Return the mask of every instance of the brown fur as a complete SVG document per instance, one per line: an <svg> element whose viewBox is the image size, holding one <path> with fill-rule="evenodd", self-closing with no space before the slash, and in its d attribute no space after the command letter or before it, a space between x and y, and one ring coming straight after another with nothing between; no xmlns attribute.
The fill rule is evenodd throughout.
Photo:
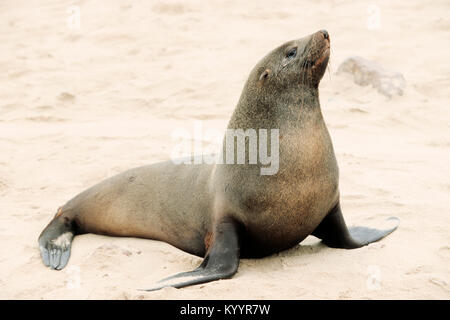
<svg viewBox="0 0 450 320"><path fill-rule="evenodd" d="M260 164L228 165L176 165L166 162L133 169L106 180L80 194L63 206L55 218L64 217L70 220L77 233L96 233L117 236L131 236L162 240L190 253L203 256L212 245L215 227L219 221L229 218L242 224L241 256L262 256L288 248L298 243L311 233L338 201L338 170L331 141L320 110L318 85L327 65L329 53L329 41L319 32L302 39L291 41L272 51L256 65L250 75L228 126L235 129L280 129L280 164L278 174L270 176L260 176ZM291 59L286 56L292 48L297 48L296 56ZM46 238L41 241L45 245Z"/></svg>

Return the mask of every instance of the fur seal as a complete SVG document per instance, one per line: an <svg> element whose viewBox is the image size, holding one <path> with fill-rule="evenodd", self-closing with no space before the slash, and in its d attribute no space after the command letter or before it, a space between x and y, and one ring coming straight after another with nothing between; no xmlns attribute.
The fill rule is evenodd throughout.
<svg viewBox="0 0 450 320"><path fill-rule="evenodd" d="M43 231L38 240L44 265L57 270L64 268L68 261L73 237L87 232L115 236L139 237L164 241L186 252L205 258L197 269L164 279L148 290L155 290L168 286L178 288L231 277L237 272L239 259L243 257L263 257L294 246L310 235L316 236L330 247L351 249L360 247L381 239L396 229L398 224L393 228L380 230L363 227L347 228L339 205L338 168L331 140L320 110L318 86L327 66L330 54L330 37L324 29L303 38L285 43L269 53L253 68L229 123L228 129L279 129L279 171L272 175L260 175L261 163L232 165L205 164L199 165L176 165L170 161L135 168L105 180L81 193L60 208L54 218Z"/></svg>

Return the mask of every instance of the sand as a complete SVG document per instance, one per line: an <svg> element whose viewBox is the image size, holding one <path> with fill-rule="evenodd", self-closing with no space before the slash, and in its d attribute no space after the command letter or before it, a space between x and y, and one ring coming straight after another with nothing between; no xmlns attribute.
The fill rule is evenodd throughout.
<svg viewBox="0 0 450 320"><path fill-rule="evenodd" d="M7 299L450 299L450 167L450 63L450 25L448 1L434 1L433 5L423 1L220 1L116 1L101 5L94 1L9 1L0 2L0 279L0 298ZM244 259L235 278L182 289L169 288L149 293L139 291L163 277L196 267L202 260L164 243L152 240L86 235L76 237L68 267L58 272L44 268L39 255L36 239L61 205L78 193L105 178L133 167L168 159L174 146L171 134L181 128L191 131L200 120L204 128L225 129L250 70L262 56L285 41L304 36L325 28L330 32L332 48L330 67L320 85L322 110L333 140L340 169L341 202L348 225L380 226L390 216L398 216L402 223L397 231L382 241L357 250L329 249L312 236L290 250L262 259ZM339 65L346 57L358 55L404 75L407 85L403 95L388 99L372 88L356 85L349 76L335 74ZM75 19L79 7L81 20Z"/></svg>

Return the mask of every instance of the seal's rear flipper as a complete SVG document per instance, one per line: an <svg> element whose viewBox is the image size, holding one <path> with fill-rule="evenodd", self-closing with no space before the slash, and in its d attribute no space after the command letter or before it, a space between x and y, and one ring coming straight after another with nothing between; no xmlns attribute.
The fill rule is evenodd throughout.
<svg viewBox="0 0 450 320"><path fill-rule="evenodd" d="M38 239L41 256L44 264L52 269L61 270L66 266L70 256L71 245L74 235L72 224L67 217L61 217L59 211L56 216L43 231Z"/></svg>
<svg viewBox="0 0 450 320"><path fill-rule="evenodd" d="M321 239L327 245L334 248L342 248L349 249L358 248L379 240L383 238L397 229L399 223L399 219L394 217L389 218L389 220L396 220L396 225L390 229L382 230L375 229L364 227L353 227L348 229L345 223L339 204L337 204L323 220L318 227L314 230L313 235Z"/></svg>
<svg viewBox="0 0 450 320"><path fill-rule="evenodd" d="M143 289L146 291L153 291L161 289L165 287L171 287L180 288L192 285L204 283L216 280L229 278L233 276L237 271L239 263L239 225L234 221L227 220L218 224L215 229L213 242L200 266L193 271L180 273L164 279L160 281L153 287L148 289Z"/></svg>

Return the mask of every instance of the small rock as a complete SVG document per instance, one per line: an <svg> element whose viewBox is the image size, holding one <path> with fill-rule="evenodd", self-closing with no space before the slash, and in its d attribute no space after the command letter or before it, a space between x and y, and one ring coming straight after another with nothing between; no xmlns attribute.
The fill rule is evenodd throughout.
<svg viewBox="0 0 450 320"><path fill-rule="evenodd" d="M131 256L132 254L132 252L131 251L126 249L122 249L122 253L127 256Z"/></svg>
<svg viewBox="0 0 450 320"><path fill-rule="evenodd" d="M360 57L348 57L339 67L337 73L349 73L353 75L355 83L362 86L366 86L370 84L379 91L378 92L390 98L395 95L403 95L404 89L406 85L406 82L402 74L397 72L387 70L378 64Z"/></svg>

